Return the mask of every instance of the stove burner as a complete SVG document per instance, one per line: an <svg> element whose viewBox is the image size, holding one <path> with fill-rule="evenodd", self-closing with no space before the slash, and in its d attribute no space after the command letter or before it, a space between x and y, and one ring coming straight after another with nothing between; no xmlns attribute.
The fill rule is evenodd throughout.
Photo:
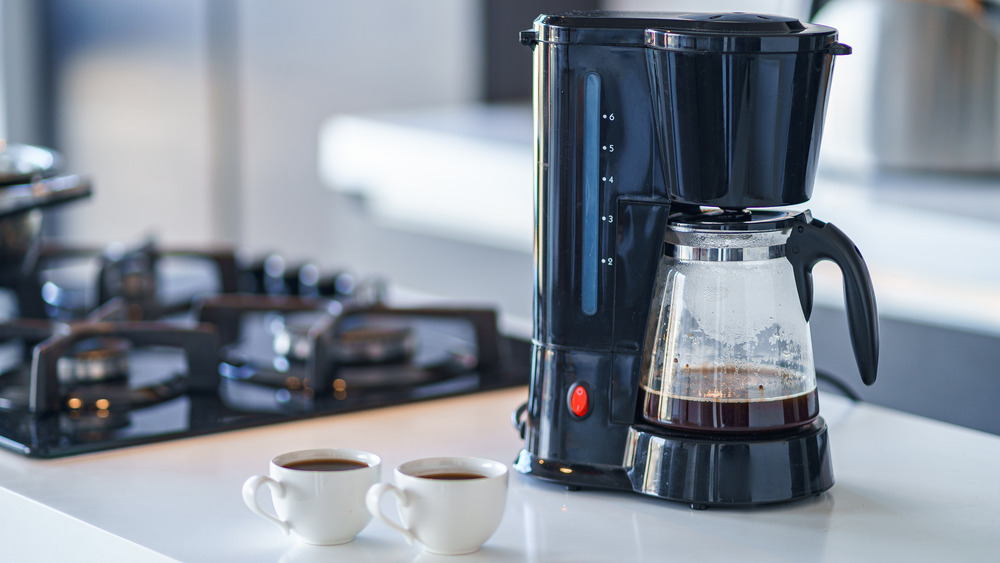
<svg viewBox="0 0 1000 563"><path fill-rule="evenodd" d="M0 410L29 412L35 415L44 415L70 411L97 411L139 408L169 400L186 392L215 392L218 386L216 333L213 327L204 325L187 328L151 322L90 322L67 325L28 320L0 325L0 338L19 339L34 345L32 361L24 369L9 371L0 378ZM173 348L184 352L189 373L178 375L165 374L164 380L129 386L129 366L131 354L135 348L149 349L149 347Z"/></svg>
<svg viewBox="0 0 1000 563"><path fill-rule="evenodd" d="M343 365L371 365L404 362L412 358L417 345L415 335L411 327L403 326L380 326L375 324L360 326L339 331L334 344L335 349L333 353L336 361ZM298 363L306 362L312 352L313 340L310 336L310 331L315 327L316 319L289 316L274 329L274 350L277 355Z"/></svg>
<svg viewBox="0 0 1000 563"><path fill-rule="evenodd" d="M312 342L309 334L316 321L315 314L297 314L291 313L279 318L272 323L271 330L273 334L273 349L276 354L293 362L299 363L306 362L312 353Z"/></svg>
<svg viewBox="0 0 1000 563"><path fill-rule="evenodd" d="M102 248L75 246L52 242L42 244L34 268L14 290L22 317L73 320L86 317L91 310L116 297L125 301L128 321L155 320L188 312L196 296L202 294L256 294L343 299L374 303L384 300L386 283L381 279L373 278L358 282L347 272L324 273L313 263L289 265L283 257L273 254L257 260L241 259L233 249L206 249L162 248L151 239L136 247L128 248L118 243Z"/></svg>
<svg viewBox="0 0 1000 563"><path fill-rule="evenodd" d="M407 327L390 327L368 326L343 331L339 334L335 356L340 363L349 365L381 364L402 362L409 359L413 356L416 346L416 340L413 330Z"/></svg>
<svg viewBox="0 0 1000 563"><path fill-rule="evenodd" d="M487 310L434 308L412 309L395 309L380 305L366 306L292 297L220 296L207 297L197 307L200 322L216 324L224 345L220 372L225 381L251 384L279 390L284 403L312 400L312 396L344 399L351 390L402 389L452 380L459 386L463 376L473 374L472 385L478 384L474 373L495 370L500 363L495 312ZM256 345L242 346L241 329L247 322L247 317L257 314L279 315L271 321L272 347L277 356L260 355Z"/></svg>
<svg viewBox="0 0 1000 563"><path fill-rule="evenodd" d="M60 358L57 363L57 372L60 383L70 385L74 384L115 381L123 381L127 378L129 366L128 359L133 346L129 340L118 338L96 337L83 340L74 345L67 356Z"/></svg>
<svg viewBox="0 0 1000 563"><path fill-rule="evenodd" d="M189 311L194 295L204 292L234 293L241 290L241 271L235 252L228 249L161 249L152 239L134 248L127 248L121 244L111 244L107 248L81 247L51 242L42 246L36 270L32 275L38 288L38 296L19 292L18 299L22 304L22 316L37 316L23 311L26 302L30 311L41 310L44 316L60 320L82 319L94 308L116 298L125 301L128 321L153 320ZM168 275L165 269L178 266L179 262L185 265L180 276ZM192 271L197 272L193 286L188 282ZM41 305L32 305L37 300Z"/></svg>

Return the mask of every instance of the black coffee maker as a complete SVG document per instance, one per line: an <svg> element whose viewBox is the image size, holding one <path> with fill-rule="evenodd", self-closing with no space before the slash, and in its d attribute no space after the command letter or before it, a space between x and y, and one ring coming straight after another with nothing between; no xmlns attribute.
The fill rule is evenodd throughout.
<svg viewBox="0 0 1000 563"><path fill-rule="evenodd" d="M613 12L570 12L540 16L520 40L534 51L536 206L533 361L529 400L514 416L526 443L515 465L517 471L570 486L629 490L702 507L788 502L820 493L833 485L826 424L818 414L808 321L812 306L812 267L818 260L833 259L844 273L851 337L863 381L875 381L878 353L877 317L869 273L855 246L835 227L811 218L811 214L757 209L803 203L811 196L834 56L849 53L832 28L802 23L792 18L741 13L693 14L633 14ZM778 314L766 308L790 295L795 303ZM754 276L763 269L778 282ZM792 318L777 325L774 317Z"/></svg>

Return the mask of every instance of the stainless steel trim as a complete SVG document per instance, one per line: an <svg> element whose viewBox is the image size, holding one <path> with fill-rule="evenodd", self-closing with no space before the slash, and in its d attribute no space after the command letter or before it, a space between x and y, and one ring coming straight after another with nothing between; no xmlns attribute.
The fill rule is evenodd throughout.
<svg viewBox="0 0 1000 563"><path fill-rule="evenodd" d="M666 254L678 260L720 262L760 261L781 258L786 255L786 245L782 244L763 247L737 248L706 248L669 244L669 242L666 246Z"/></svg>

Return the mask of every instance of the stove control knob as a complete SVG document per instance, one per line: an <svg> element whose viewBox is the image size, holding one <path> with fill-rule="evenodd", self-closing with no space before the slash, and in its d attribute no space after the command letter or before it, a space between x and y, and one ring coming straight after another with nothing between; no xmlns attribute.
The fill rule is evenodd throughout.
<svg viewBox="0 0 1000 563"><path fill-rule="evenodd" d="M568 401L569 409L575 417L582 418L588 414L590 406L589 392L587 387L582 383L573 383L569 391Z"/></svg>

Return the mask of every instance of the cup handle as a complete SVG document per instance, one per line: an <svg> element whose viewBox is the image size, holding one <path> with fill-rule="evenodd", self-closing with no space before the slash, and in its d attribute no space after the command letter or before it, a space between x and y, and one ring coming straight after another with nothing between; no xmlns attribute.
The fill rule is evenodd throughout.
<svg viewBox="0 0 1000 563"><path fill-rule="evenodd" d="M404 507L409 504L409 498L405 491L389 483L378 483L370 488L366 495L366 505L369 512L377 519L404 535L409 545L413 545L415 537L412 531L396 523L385 516L380 509L380 502L382 497L388 492L393 493L396 497L399 506Z"/></svg>
<svg viewBox="0 0 1000 563"><path fill-rule="evenodd" d="M265 475L254 475L247 480L244 485L242 491L243 500L248 507L256 514L276 524L283 530L286 535L290 533L290 527L288 523L267 512L261 508L257 501L257 491L262 485L266 485L271 489L272 498L280 498L284 496L285 491L281 483Z"/></svg>

